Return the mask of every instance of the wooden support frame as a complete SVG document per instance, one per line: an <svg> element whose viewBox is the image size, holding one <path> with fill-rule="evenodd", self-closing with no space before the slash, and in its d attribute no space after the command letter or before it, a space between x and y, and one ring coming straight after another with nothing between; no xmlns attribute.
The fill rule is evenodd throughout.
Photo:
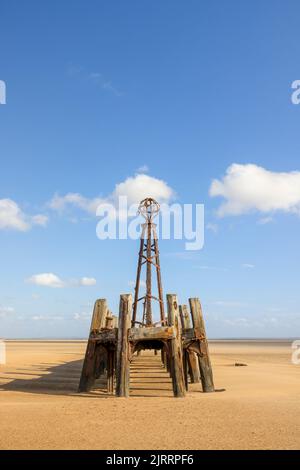
<svg viewBox="0 0 300 470"><path fill-rule="evenodd" d="M106 299L98 299L95 303L92 318L90 332L83 366L78 391L81 392L86 392L90 391L94 384L95 380L99 374L99 369L101 360L100 355L101 355L101 351L92 338L93 332L101 329L105 325L107 312L108 311Z"/></svg>
<svg viewBox="0 0 300 470"><path fill-rule="evenodd" d="M107 371L107 390L110 395L114 393L119 397L128 397L130 393L130 362L134 352L143 349L161 349L162 366L166 367L172 379L173 392L175 397L184 397L190 383L196 383L201 381L203 392L214 392L214 387L212 369L210 361L203 316L200 301L197 297L189 299L191 315L186 304L179 306L176 294L167 294L168 315L167 324L160 326L153 326L136 328L131 326L132 306L132 294L124 294L120 296L118 327L116 323L117 318L108 310L106 300L98 299L95 303L90 332L79 387L79 392L87 392L91 390L95 381L103 372Z"/></svg>

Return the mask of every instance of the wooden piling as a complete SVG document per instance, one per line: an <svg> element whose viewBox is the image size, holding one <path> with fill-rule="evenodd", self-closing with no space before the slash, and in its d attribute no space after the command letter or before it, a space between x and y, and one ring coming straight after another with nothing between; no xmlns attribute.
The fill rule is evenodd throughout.
<svg viewBox="0 0 300 470"><path fill-rule="evenodd" d="M214 386L212 370L209 354L208 346L202 310L199 298L190 298L189 300L192 318L194 330L197 335L200 336L201 355L198 358L201 380L202 384L203 392L214 392Z"/></svg>
<svg viewBox="0 0 300 470"><path fill-rule="evenodd" d="M120 296L119 319L117 351L116 381L116 395L120 397L128 397L129 395L130 362L129 359L129 351L128 330L130 327L132 304L132 294L125 294Z"/></svg>
<svg viewBox="0 0 300 470"><path fill-rule="evenodd" d="M97 330L102 328L105 327L107 313L108 313L107 303L106 299L99 299L95 302L94 306L91 324L90 331Z"/></svg>
<svg viewBox="0 0 300 470"><path fill-rule="evenodd" d="M183 366L184 378L185 388L187 392L188 390L188 377L189 365L188 356L188 352L185 348L183 351Z"/></svg>
<svg viewBox="0 0 300 470"><path fill-rule="evenodd" d="M170 346L169 350L170 354L171 370L172 379L174 396L179 397L185 397L185 386L183 366L183 357L181 335L181 330L179 322L179 309L178 305L177 296L172 294L167 294L168 316L168 322L169 326L174 326L175 330L175 338L170 340Z"/></svg>
<svg viewBox="0 0 300 470"><path fill-rule="evenodd" d="M191 383L200 383L200 374L197 355L195 352L187 350L184 356L184 364L186 375L189 374ZM179 306L179 310L183 332L184 335L184 330L191 328L191 317L187 305L184 304Z"/></svg>
<svg viewBox="0 0 300 470"><path fill-rule="evenodd" d="M179 311L181 320L182 328L183 329L187 329L191 328L191 322L189 313L187 305L184 304L179 306Z"/></svg>
<svg viewBox="0 0 300 470"><path fill-rule="evenodd" d="M114 321L113 316L109 315L106 318L106 323L105 327L108 329L112 329L113 327L113 323Z"/></svg>
<svg viewBox="0 0 300 470"><path fill-rule="evenodd" d="M86 392L90 391L94 383L96 377L98 373L97 368L97 364L100 363L99 359L100 358L96 356L100 353L100 348L96 348L96 343L91 340L91 334L88 341L88 342L83 366L78 391L81 392ZM90 332L98 330L104 326L107 312L107 306L106 299L98 299L95 303L92 318Z"/></svg>
<svg viewBox="0 0 300 470"><path fill-rule="evenodd" d="M190 378L191 383L200 383L201 379L199 367L199 363L198 358L196 353L192 351L187 351L188 371Z"/></svg>

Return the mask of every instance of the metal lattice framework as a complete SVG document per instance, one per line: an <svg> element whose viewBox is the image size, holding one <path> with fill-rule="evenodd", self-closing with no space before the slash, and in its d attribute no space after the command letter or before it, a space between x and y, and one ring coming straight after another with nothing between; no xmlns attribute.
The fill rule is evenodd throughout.
<svg viewBox="0 0 300 470"><path fill-rule="evenodd" d="M135 296L133 305L132 328L137 324L148 327L153 326L158 323L165 324L165 319L161 273L157 235L156 228L156 224L153 223L153 219L158 215L161 206L152 198L145 198L139 205L138 213L144 217L146 222L142 226L142 230L140 242L140 248L138 262L135 290ZM143 265L146 265L146 295L139 297L141 273ZM152 300L158 301L160 310L160 322L153 324L152 307ZM152 291L152 270L153 266L156 270L158 297L153 296ZM143 301L143 317L142 322L137 321L138 302Z"/></svg>

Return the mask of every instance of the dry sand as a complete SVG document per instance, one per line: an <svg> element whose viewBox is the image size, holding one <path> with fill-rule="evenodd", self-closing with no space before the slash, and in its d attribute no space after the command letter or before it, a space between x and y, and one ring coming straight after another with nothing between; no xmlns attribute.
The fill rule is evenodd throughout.
<svg viewBox="0 0 300 470"><path fill-rule="evenodd" d="M131 397L126 399L107 396L101 388L102 382L97 383L97 389L90 394L76 394L86 343L82 341L36 342L7 342L7 365L0 365L0 449L9 449L300 449L300 366L291 364L291 344L287 342L210 342L216 389L226 388L225 392L204 395L199 384L191 384L189 393L185 399L173 398L169 377L160 366L159 356L154 356L152 351L145 353L134 361L131 372ZM234 367L235 362L247 363L248 367Z"/></svg>

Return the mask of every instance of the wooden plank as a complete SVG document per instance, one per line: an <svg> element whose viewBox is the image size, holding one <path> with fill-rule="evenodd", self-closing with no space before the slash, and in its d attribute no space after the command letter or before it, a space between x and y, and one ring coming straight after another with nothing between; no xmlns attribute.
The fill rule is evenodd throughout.
<svg viewBox="0 0 300 470"><path fill-rule="evenodd" d="M185 386L183 364L183 354L181 336L181 330L179 320L179 308L178 303L177 296L173 294L167 294L168 316L168 322L169 326L174 326L175 332L175 338L170 340L170 345L169 352L170 350L171 373L173 386L173 390L174 396L179 397L185 397Z"/></svg>
<svg viewBox="0 0 300 470"><path fill-rule="evenodd" d="M200 345L202 356L198 356L199 366L203 392L214 392L214 386L212 369L210 360L205 328L202 310L199 298L190 298L189 300L192 317L193 324L196 334L201 336L203 338L198 340Z"/></svg>
<svg viewBox="0 0 300 470"><path fill-rule="evenodd" d="M117 347L117 355L116 378L116 395L120 397L128 397L129 395L130 362L129 361L129 352L128 329L130 328L132 305L132 294L124 294L120 296L119 319L119 323Z"/></svg>
<svg viewBox="0 0 300 470"><path fill-rule="evenodd" d="M140 328L131 328L129 331L129 341L148 340L166 340L171 339L175 337L175 329L172 327L144 327Z"/></svg>
<svg viewBox="0 0 300 470"><path fill-rule="evenodd" d="M101 358L97 356L101 353L101 349L96 347L96 343L92 341L90 336L88 342L84 361L78 391L81 392L86 392L90 391L95 381L95 379L99 374L98 366L101 362ZM92 318L90 332L94 330L99 330L105 324L105 320L107 312L107 306L106 299L98 299L95 303Z"/></svg>

